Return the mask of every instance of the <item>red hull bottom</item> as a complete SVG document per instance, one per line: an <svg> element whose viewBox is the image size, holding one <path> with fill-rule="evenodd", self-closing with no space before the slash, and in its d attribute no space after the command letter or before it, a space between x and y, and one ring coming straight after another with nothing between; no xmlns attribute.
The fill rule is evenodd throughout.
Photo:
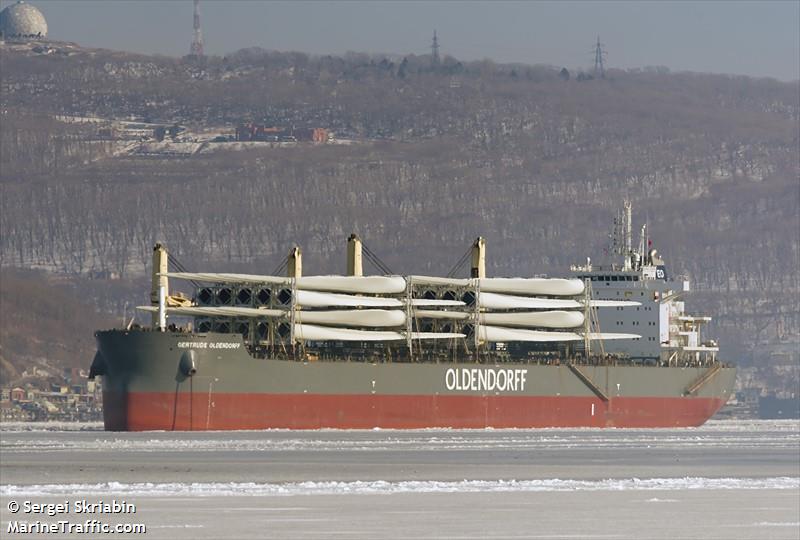
<svg viewBox="0 0 800 540"><path fill-rule="evenodd" d="M131 393L124 395L107 392L104 396L104 417L106 430L243 430L277 428L296 429L336 428L343 429L367 429L371 428L404 429L444 427L455 428L486 428L602 427L639 428L700 426L725 403L721 398L617 397L608 402L592 397L421 395L322 395L300 394L217 394L206 396L196 393Z"/></svg>

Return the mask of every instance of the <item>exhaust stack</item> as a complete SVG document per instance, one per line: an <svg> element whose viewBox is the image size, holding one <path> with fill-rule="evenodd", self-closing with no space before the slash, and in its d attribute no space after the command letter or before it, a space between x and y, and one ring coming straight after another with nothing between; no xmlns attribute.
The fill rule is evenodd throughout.
<svg viewBox="0 0 800 540"><path fill-rule="evenodd" d="M363 276L362 251L362 242L358 234L352 233L348 239L347 244L347 276Z"/></svg>
<svg viewBox="0 0 800 540"><path fill-rule="evenodd" d="M486 243L484 237L478 237L472 245L470 278L485 278L486 276L485 260L486 252Z"/></svg>
<svg viewBox="0 0 800 540"><path fill-rule="evenodd" d="M168 271L168 254L167 250L161 243L157 243L153 248L152 267L151 294L151 305L162 307L161 305L169 294L168 279L166 275ZM155 328L163 329L160 311L152 313L152 327Z"/></svg>

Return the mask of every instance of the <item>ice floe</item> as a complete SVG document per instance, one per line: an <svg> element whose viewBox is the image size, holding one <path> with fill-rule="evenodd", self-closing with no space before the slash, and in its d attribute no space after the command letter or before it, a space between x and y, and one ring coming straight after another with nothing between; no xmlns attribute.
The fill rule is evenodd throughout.
<svg viewBox="0 0 800 540"><path fill-rule="evenodd" d="M154 496L268 496L425 493L543 492L604 491L669 491L694 490L800 490L800 477L742 478L683 477L679 478L634 478L591 480L559 479L517 480L478 480L444 481L427 480L413 481L317 481L274 483L232 482L213 483L124 483L114 482L87 484L0 485L0 496L61 496L102 494Z"/></svg>

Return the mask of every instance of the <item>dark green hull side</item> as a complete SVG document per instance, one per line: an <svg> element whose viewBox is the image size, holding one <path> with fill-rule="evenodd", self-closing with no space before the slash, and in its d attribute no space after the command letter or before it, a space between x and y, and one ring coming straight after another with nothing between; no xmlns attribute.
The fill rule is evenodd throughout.
<svg viewBox="0 0 800 540"><path fill-rule="evenodd" d="M215 430L285 428L305 429L328 428L416 428L439 427L465 428L612 427L668 427L701 425L727 401L734 385L735 369L717 364L693 367L543 365L517 362L477 363L471 358L449 363L415 363L313 362L251 357L238 334L203 334L114 330L97 333L99 372L103 375L105 427L110 430Z"/></svg>

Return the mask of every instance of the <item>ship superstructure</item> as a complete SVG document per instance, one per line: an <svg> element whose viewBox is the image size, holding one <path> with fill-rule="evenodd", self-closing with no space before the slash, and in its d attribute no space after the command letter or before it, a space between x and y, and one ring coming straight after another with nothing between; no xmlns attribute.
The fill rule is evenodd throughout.
<svg viewBox="0 0 800 540"><path fill-rule="evenodd" d="M654 251L642 257L628 246L621 268L579 267L574 278L489 278L485 274L486 242L481 237L472 245L470 278L458 279L429 276L363 275L361 240L354 234L348 239L347 276L304 276L301 250L295 246L288 255L286 276L216 273L171 272L165 246L154 247L151 305L139 308L152 314L152 328L130 328L97 333L99 349L91 374L103 376L106 429L171 429L346 428L613 426L649 426L700 425L726 401L736 371L715 359L716 347L698 342L696 325L706 319L687 317ZM193 297L169 293L170 279L194 283ZM663 336L660 316L665 312L671 322Z"/></svg>
<svg viewBox="0 0 800 540"><path fill-rule="evenodd" d="M640 334L635 339L604 343L605 352L626 356L636 362L665 365L710 365L715 363L719 348L715 340L702 340L701 329L712 320L710 316L688 314L685 308L684 296L690 292L690 280L669 274L664 260L652 246L646 224L641 226L638 247L633 246L632 211L631 203L626 201L622 210L616 218L611 236L611 254L617 257L619 261L604 265L594 265L589 259L585 265L574 265L571 269L573 276L591 282L591 297L596 300L625 300L639 302L637 306L618 306L610 310L597 310L599 327L606 331Z"/></svg>

